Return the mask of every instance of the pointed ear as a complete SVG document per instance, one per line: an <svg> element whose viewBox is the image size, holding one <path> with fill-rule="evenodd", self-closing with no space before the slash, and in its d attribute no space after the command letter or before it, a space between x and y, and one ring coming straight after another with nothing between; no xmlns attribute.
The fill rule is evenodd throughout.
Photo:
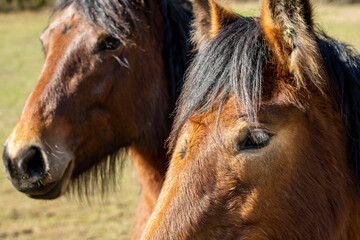
<svg viewBox="0 0 360 240"><path fill-rule="evenodd" d="M319 79L321 73L320 55L317 44L317 39L313 29L312 12L312 8L309 0L263 0L261 22L264 33L273 53L282 66L286 66L288 71L294 75L296 83L298 87L305 87L307 79L311 80L316 85L320 84Z"/></svg>
<svg viewBox="0 0 360 240"><path fill-rule="evenodd" d="M192 41L194 42L198 50L201 50L207 42L217 35L220 28L226 25L228 22L237 17L235 13L231 10L221 6L213 0L194 0L194 10L195 19L193 25Z"/></svg>

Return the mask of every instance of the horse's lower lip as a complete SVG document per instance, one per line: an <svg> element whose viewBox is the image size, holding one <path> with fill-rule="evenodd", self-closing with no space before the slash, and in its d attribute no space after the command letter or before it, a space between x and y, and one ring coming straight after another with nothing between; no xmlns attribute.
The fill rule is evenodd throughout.
<svg viewBox="0 0 360 240"><path fill-rule="evenodd" d="M38 199L42 199L46 200L55 199L59 197L61 193L61 191L62 181L59 181L58 183L53 186L55 187L50 188L50 190L45 193L38 194L34 194L28 193L27 196L31 198Z"/></svg>
<svg viewBox="0 0 360 240"><path fill-rule="evenodd" d="M29 193L27 194L30 198L39 199L49 200L58 198L62 193L63 185L65 181L68 181L72 171L72 164L70 163L67 167L62 177L56 184L56 182L49 184L52 185L49 190L48 190L44 193L39 193L33 194Z"/></svg>

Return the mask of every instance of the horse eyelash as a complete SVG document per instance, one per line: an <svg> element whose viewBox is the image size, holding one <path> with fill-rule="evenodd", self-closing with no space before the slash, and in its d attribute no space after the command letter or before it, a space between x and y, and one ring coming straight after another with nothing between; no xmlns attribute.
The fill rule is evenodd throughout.
<svg viewBox="0 0 360 240"><path fill-rule="evenodd" d="M44 54L45 56L46 54L46 52L44 46L41 46L41 50Z"/></svg>

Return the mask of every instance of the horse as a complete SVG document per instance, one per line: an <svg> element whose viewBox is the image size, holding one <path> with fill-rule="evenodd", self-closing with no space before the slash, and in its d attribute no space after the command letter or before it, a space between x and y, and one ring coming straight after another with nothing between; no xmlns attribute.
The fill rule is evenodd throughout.
<svg viewBox="0 0 360 240"><path fill-rule="evenodd" d="M184 71L190 58L189 28L192 17L192 5L186 0L96 0L92 1L78 0L60 0L56 3L52 21L42 34L40 38L45 56L45 62L39 78L23 109L19 120L5 143L3 158L6 174L16 189L32 198L39 199L54 199L69 191L69 185L86 194L100 181L106 187L115 174L117 158L121 153L129 152L133 158L142 186L142 192L133 228L133 239L139 238L144 225L151 213L162 187L169 158L164 144L169 135L173 120L171 116L182 84Z"/></svg>
<svg viewBox="0 0 360 240"><path fill-rule="evenodd" d="M170 139L171 159L165 182L156 207L146 226L142 239L158 240L163 239L225 239L360 239L360 210L359 206L360 180L360 57L352 48L329 37L313 23L311 3L307 0L263 0L260 17L243 17L211 0L194 0L195 28L193 38L199 51L189 68L181 94Z"/></svg>

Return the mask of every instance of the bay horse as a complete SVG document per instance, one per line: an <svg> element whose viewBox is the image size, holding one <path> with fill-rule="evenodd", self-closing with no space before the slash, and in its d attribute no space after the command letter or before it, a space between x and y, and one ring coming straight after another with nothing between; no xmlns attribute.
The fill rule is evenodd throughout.
<svg viewBox="0 0 360 240"><path fill-rule="evenodd" d="M360 207L359 203L360 171L359 165L360 129L360 57L346 45L334 40L314 27L311 4L308 0L263 0L261 17L252 18L239 16L211 0L194 0L195 28L193 36L199 52L189 68L182 91L170 140L170 148L173 152L165 182L156 207L146 226L142 239L158 240L163 239L220 239L224 240L241 239L319 239L360 239Z"/></svg>
<svg viewBox="0 0 360 240"><path fill-rule="evenodd" d="M192 5L186 0L96 0L92 1L80 0L60 0L56 3L54 19L41 35L41 40L45 56L45 62L38 81L27 101L18 122L6 141L3 156L7 176L17 190L35 199L55 199L67 191L69 183L90 191L92 187L91 183L99 176L107 184L106 180L115 174L116 155L127 149L133 157L142 187L142 193L133 228L133 239L139 238L143 228L154 207L164 180L168 162L167 151L164 144L169 135L172 124L170 115L173 111L189 56L189 29L192 16Z"/></svg>

